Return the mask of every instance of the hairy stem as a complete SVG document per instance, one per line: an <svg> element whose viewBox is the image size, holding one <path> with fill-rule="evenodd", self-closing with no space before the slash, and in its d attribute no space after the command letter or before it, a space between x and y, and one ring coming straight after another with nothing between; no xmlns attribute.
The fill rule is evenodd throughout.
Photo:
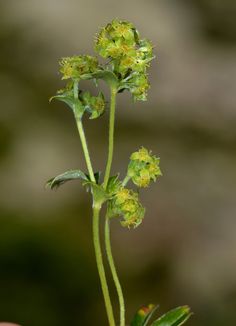
<svg viewBox="0 0 236 326"><path fill-rule="evenodd" d="M108 156L107 163L105 173L104 181L103 185L105 189L106 189L110 174L113 156L114 140L114 132L115 116L116 98L117 90L115 87L111 87L111 91L110 110L109 131L109 137Z"/></svg>
<svg viewBox="0 0 236 326"><path fill-rule="evenodd" d="M116 269L112 254L110 236L110 231L109 218L106 217L105 226L105 243L106 251L110 268L117 292L119 301L120 309L120 326L125 326L125 309L124 298L121 286Z"/></svg>
<svg viewBox="0 0 236 326"><path fill-rule="evenodd" d="M95 252L97 266L101 284L103 294L105 303L106 310L108 318L109 324L111 326L115 326L113 311L112 307L108 288L106 278L105 271L103 263L101 247L100 243L99 230L99 221L100 207L96 207L96 205L94 205L93 210L93 237Z"/></svg>

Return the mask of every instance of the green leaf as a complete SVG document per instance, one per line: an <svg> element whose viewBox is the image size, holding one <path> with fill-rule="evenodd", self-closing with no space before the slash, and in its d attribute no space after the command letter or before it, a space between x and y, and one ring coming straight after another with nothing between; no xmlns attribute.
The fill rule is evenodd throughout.
<svg viewBox="0 0 236 326"><path fill-rule="evenodd" d="M145 324L144 322L143 326L147 326L148 324L148 323L156 310L159 308L159 305L154 306L153 308L148 314L145 320Z"/></svg>
<svg viewBox="0 0 236 326"><path fill-rule="evenodd" d="M137 311L132 321L130 326L146 326L151 317L154 312L154 311L159 307L152 304L147 305L149 306L144 306Z"/></svg>
<svg viewBox="0 0 236 326"><path fill-rule="evenodd" d="M192 313L190 312L190 308L187 306L181 306L183 307L178 307L168 312L160 317L160 318L153 322L151 326L178 326L182 325L188 320Z"/></svg>
<svg viewBox="0 0 236 326"><path fill-rule="evenodd" d="M70 107L77 117L82 117L83 113L84 113L85 109L79 99L75 99L73 95L71 94L65 93L61 93L63 94L58 94L50 98L50 102L51 101L55 99L61 101L65 103Z"/></svg>
<svg viewBox="0 0 236 326"><path fill-rule="evenodd" d="M56 95L51 97L49 101L51 102L51 101L55 99L61 101L65 103L74 111L75 100L73 95L58 94Z"/></svg>
<svg viewBox="0 0 236 326"><path fill-rule="evenodd" d="M46 186L51 188L52 189L57 188L66 182L72 180L78 179L87 180L85 181L89 180L86 175L86 174L79 170L69 170L47 181Z"/></svg>
<svg viewBox="0 0 236 326"><path fill-rule="evenodd" d="M88 186L89 186L93 195L93 197L94 203L98 203L101 204L105 202L109 197L107 193L103 187L102 185L98 185L98 184L89 180L84 182L83 185L87 187L88 190Z"/></svg>
<svg viewBox="0 0 236 326"><path fill-rule="evenodd" d="M108 70L98 70L98 71L91 74L84 75L83 78L84 79L101 79L105 81L109 86L113 87L117 87L118 83L118 79L114 73L112 71Z"/></svg>

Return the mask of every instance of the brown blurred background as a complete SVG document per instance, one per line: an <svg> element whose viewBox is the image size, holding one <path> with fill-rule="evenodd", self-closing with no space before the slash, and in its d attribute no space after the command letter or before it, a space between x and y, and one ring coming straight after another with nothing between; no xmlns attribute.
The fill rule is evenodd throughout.
<svg viewBox="0 0 236 326"><path fill-rule="evenodd" d="M55 193L44 189L44 182L49 178L71 168L86 169L72 113L62 103L49 104L48 99L63 85L58 74L58 59L63 56L92 53L94 36L100 27L116 17L133 22L143 36L153 40L158 58L152 65L150 72L151 87L148 102L133 104L129 94L119 96L117 116L115 154L113 172L125 172L130 153L143 145L160 155L163 177L148 189L141 192L142 201L147 210L143 224L135 230L124 230L116 220L112 224L112 238L114 253L126 297L128 321L139 306L151 302L160 303L160 313L181 304L189 304L195 314L188 324L194 326L215 326L236 325L236 207L235 203L236 171L236 112L235 108L236 60L236 2L232 0L219 1L207 0L132 0L128 1L62 0L9 0L0 2L0 78L1 100L0 125L0 178L1 182L0 215L0 320L6 320L27 326L102 325L107 324L96 268L91 235L91 200L78 181L66 184ZM85 125L93 160L97 170L102 170L105 162L106 150L108 113L100 119L92 121L86 120ZM117 299L112 287L113 302Z"/></svg>

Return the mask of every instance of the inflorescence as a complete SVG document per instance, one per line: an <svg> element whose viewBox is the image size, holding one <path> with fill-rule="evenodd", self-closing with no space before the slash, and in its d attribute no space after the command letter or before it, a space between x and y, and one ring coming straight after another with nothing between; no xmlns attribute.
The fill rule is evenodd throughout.
<svg viewBox="0 0 236 326"><path fill-rule="evenodd" d="M149 40L140 38L140 36L133 24L115 19L100 30L95 40L95 52L106 60L104 64L100 64L97 57L89 55L82 55L62 58L59 63L62 79L67 81L65 88L61 90L53 97L67 103L74 112L76 119L81 120L84 113L89 113L91 119L97 118L103 114L105 110L106 104L105 97L101 91L95 96L89 92L81 90L78 86L80 81L92 79L97 83L98 78L105 80L116 93L120 93L126 90L130 91L134 100L146 100L147 96L147 91L149 87L147 70L150 65L150 61L154 58L153 51L153 46ZM110 178L106 189L106 201L108 201L108 217L122 217L121 225L127 227L136 227L141 223L144 216L145 210L139 201L138 192L131 189L126 188L127 181L131 180L135 186L142 188L149 186L151 181L155 181L161 174L159 163L160 159L153 155L143 147L131 155L126 177L123 182L119 180L118 175Z"/></svg>

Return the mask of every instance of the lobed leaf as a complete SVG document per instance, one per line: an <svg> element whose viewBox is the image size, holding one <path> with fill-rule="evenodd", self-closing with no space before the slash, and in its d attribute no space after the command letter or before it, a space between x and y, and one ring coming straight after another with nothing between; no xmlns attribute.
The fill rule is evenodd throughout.
<svg viewBox="0 0 236 326"><path fill-rule="evenodd" d="M178 307L168 312L160 317L160 318L153 322L151 326L178 326L182 325L188 320L192 313L190 312L190 308L187 306L181 306L183 307Z"/></svg>
<svg viewBox="0 0 236 326"><path fill-rule="evenodd" d="M71 180L80 179L87 181L89 180L86 175L85 173L84 173L80 170L69 170L47 181L46 186L51 188L52 189L57 188L66 182Z"/></svg>

